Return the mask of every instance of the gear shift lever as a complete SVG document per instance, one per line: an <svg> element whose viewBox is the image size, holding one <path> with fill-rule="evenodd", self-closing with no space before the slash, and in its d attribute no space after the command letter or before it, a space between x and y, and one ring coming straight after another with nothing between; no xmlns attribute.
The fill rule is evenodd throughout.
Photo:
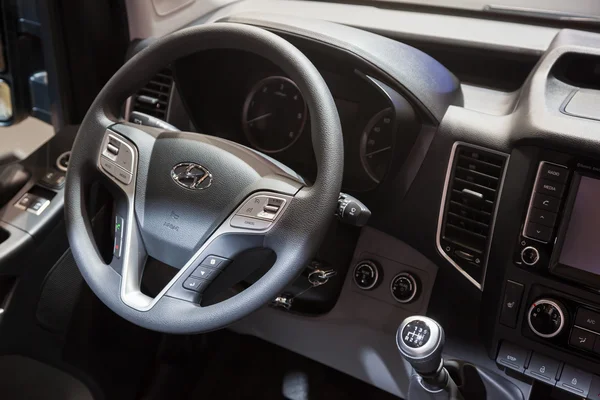
<svg viewBox="0 0 600 400"><path fill-rule="evenodd" d="M398 328L396 336L396 344L402 356L413 368L417 375L411 376L408 396L408 400L435 399L441 399L462 400L463 398L456 385L444 367L442 353L445 340L444 330L437 322L430 318L422 316L412 316L405 319Z"/></svg>
<svg viewBox="0 0 600 400"><path fill-rule="evenodd" d="M398 329L396 336L396 342L399 350L404 359L408 361L415 371L422 379L422 383L426 385L426 389L437 391L444 389L447 385L448 381L448 372L443 368L442 354L445 338L443 329L437 322L430 318L421 316L412 316L407 318L403 321Z"/></svg>

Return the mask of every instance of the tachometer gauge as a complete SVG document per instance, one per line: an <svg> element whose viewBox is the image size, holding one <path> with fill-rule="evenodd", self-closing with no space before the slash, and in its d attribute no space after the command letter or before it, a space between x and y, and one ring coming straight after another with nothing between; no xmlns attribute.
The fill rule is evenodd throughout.
<svg viewBox="0 0 600 400"><path fill-rule="evenodd" d="M378 183L382 180L389 166L392 157L393 135L394 137L393 126L393 112L390 107L379 112L370 119L362 133L360 150L361 162L366 172L372 180Z"/></svg>
<svg viewBox="0 0 600 400"><path fill-rule="evenodd" d="M257 149L266 153L273 153L282 151L293 145L301 135L305 125L307 116L307 109L306 104L298 88L294 82L287 78L279 76L272 76L259 81L251 90L245 101L242 116L243 130L249 142Z"/></svg>

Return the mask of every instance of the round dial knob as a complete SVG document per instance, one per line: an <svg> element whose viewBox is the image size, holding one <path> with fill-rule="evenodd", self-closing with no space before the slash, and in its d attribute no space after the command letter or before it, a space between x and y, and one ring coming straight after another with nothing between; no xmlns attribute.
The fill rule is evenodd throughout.
<svg viewBox="0 0 600 400"><path fill-rule="evenodd" d="M544 338L551 338L557 336L562 330L566 324L567 313L565 308L559 301L548 299L539 299L532 304L528 313L528 324L532 331L537 335Z"/></svg>
<svg viewBox="0 0 600 400"><path fill-rule="evenodd" d="M377 266L374 262L370 261L362 261L358 263L354 270L354 280L356 284L360 289L367 290L373 289L377 285L379 281L380 275L379 270Z"/></svg>
<svg viewBox="0 0 600 400"><path fill-rule="evenodd" d="M417 281L413 275L407 272L402 272L394 277L391 282L390 289L391 293L395 300L401 303L408 303L412 301L416 296L418 292L418 285Z"/></svg>
<svg viewBox="0 0 600 400"><path fill-rule="evenodd" d="M523 249L521 253L521 260L527 265L532 266L536 264L539 260L540 256L539 252L535 247L529 246Z"/></svg>

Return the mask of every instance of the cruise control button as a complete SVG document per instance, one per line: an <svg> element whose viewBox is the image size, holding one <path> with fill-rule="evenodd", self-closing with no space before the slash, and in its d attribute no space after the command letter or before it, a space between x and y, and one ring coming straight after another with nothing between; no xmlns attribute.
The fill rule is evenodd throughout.
<svg viewBox="0 0 600 400"><path fill-rule="evenodd" d="M504 366L512 369L522 373L525 369L525 365L529 352L521 347L514 345L508 342L503 342L501 346L497 357L496 362Z"/></svg>
<svg viewBox="0 0 600 400"><path fill-rule="evenodd" d="M232 217L230 224L233 227L242 228L252 230L263 230L268 228L272 223L272 222L244 216L239 215Z"/></svg>
<svg viewBox="0 0 600 400"><path fill-rule="evenodd" d="M538 224L530 222L528 222L525 229L525 236L545 242L549 242L552 237L553 228Z"/></svg>
<svg viewBox="0 0 600 400"><path fill-rule="evenodd" d="M564 192L565 186L556 182L545 179L539 179L536 189L536 192L549 195L554 197L561 198Z"/></svg>
<svg viewBox="0 0 600 400"><path fill-rule="evenodd" d="M199 265L194 271L191 275L194 277L200 278L206 280L211 280L215 278L219 271L210 268L202 265Z"/></svg>
<svg viewBox="0 0 600 400"><path fill-rule="evenodd" d="M570 336L569 343L572 346L586 350L591 351L593 350L597 335L589 331L576 327L574 327L572 331Z"/></svg>
<svg viewBox="0 0 600 400"><path fill-rule="evenodd" d="M550 196L539 193L534 193L533 207L538 209L553 212L558 212L560 203L560 199Z"/></svg>
<svg viewBox="0 0 600 400"><path fill-rule="evenodd" d="M184 281L183 286L186 289L198 292L208 284L208 281L203 280L192 277L189 277Z"/></svg>
<svg viewBox="0 0 600 400"><path fill-rule="evenodd" d="M587 329L600 333L600 314L584 308L579 308L576 317L575 321L575 325Z"/></svg>
<svg viewBox="0 0 600 400"><path fill-rule="evenodd" d="M592 375L584 371L575 368L569 365L565 365L562 372L560 379L556 386L562 389L583 397L587 396L591 385Z"/></svg>
<svg viewBox="0 0 600 400"><path fill-rule="evenodd" d="M533 353L528 368L525 372L525 374L539 380L549 383L554 386L556 382L556 376L560 366L560 362L550 358L537 353Z"/></svg>
<svg viewBox="0 0 600 400"><path fill-rule="evenodd" d="M241 215L251 217L256 217L261 212L263 212L264 208L268 201L268 197L264 196L256 196L246 201L246 202L239 211L237 215Z"/></svg>
<svg viewBox="0 0 600 400"><path fill-rule="evenodd" d="M568 174L568 169L545 162L543 162L540 171L540 178L551 180L560 183L564 184L567 180Z"/></svg>
<svg viewBox="0 0 600 400"><path fill-rule="evenodd" d="M536 208L532 208L529 217L529 221L542 225L544 225L552 228L555 224L557 218L557 214L548 211L542 210Z"/></svg>
<svg viewBox="0 0 600 400"><path fill-rule="evenodd" d="M211 268L215 269L221 266L228 260L225 258L212 255L211 255L207 257L202 261L201 265Z"/></svg>

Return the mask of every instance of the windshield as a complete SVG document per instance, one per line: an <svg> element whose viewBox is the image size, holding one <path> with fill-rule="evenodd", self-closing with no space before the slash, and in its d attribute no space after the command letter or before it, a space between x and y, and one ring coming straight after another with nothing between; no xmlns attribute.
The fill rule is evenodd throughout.
<svg viewBox="0 0 600 400"><path fill-rule="evenodd" d="M500 14L506 14L527 16L557 20L586 21L600 23L600 0L487 0L383 0L392 2L423 5L427 6L446 7L477 11L481 11Z"/></svg>

